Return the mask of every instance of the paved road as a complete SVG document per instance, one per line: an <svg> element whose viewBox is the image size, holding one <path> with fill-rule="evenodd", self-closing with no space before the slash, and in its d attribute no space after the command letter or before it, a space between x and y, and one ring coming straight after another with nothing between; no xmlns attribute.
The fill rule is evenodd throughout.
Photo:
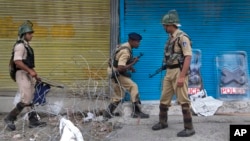
<svg viewBox="0 0 250 141"><path fill-rule="evenodd" d="M152 125L158 122L158 116L152 116L148 119L133 119L129 117L112 118L109 122L114 122L113 127L121 127L121 128L113 130L114 131L105 135L100 138L94 137L95 135L90 136L88 130L96 131L95 130L101 131L103 127L102 128L103 122L99 123L100 125L96 126L97 130L93 128L93 124L90 123L86 125L78 125L83 135L85 141L229 141L229 124L246 124L250 125L250 116L219 116L201 117L193 116L194 126L196 131L195 135L191 137L183 138L176 137L177 132L183 129L182 116L169 116L169 127L165 129L158 131L152 131L151 129ZM43 118L43 120L46 120L48 124L45 128L39 128L31 129L27 128L27 122L23 122L21 116L17 122L17 131L12 132L8 131L4 128L3 119L4 115L0 115L1 119L0 128L0 141L11 141L11 137L13 141L27 141L31 135L38 135L36 141L58 141L60 137L58 126L58 120ZM13 140L13 137L18 134L22 135L22 139L18 140ZM102 134L105 132L99 132Z"/></svg>
<svg viewBox="0 0 250 141"><path fill-rule="evenodd" d="M112 141L185 141L229 141L229 124L246 124L250 125L250 116L220 116L200 117L194 117L193 119L196 132L195 136L182 138L176 136L177 132L183 129L182 116L169 116L169 127L165 129L158 131L152 131L151 128L153 124L157 122L158 118L157 116L153 116L148 120L140 120L140 121L133 119L123 119L123 122L126 122L122 129L118 130L111 140Z"/></svg>

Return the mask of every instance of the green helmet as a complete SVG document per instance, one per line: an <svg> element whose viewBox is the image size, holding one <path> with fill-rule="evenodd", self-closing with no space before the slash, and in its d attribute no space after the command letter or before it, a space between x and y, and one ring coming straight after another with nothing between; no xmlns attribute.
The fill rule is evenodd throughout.
<svg viewBox="0 0 250 141"><path fill-rule="evenodd" d="M178 14L176 10L170 10L168 13L163 16L162 20L162 24L167 25L176 25L177 27L181 26L180 23Z"/></svg>
<svg viewBox="0 0 250 141"><path fill-rule="evenodd" d="M23 36L23 34L31 32L33 33L35 31L32 29L33 25L31 21L28 20L26 21L19 27L18 34L19 37Z"/></svg>

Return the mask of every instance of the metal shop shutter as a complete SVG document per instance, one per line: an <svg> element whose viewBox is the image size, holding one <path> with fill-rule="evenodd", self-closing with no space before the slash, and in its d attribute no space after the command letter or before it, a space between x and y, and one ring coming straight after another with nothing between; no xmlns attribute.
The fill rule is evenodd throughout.
<svg viewBox="0 0 250 141"><path fill-rule="evenodd" d="M127 39L127 34L130 32L139 32L143 37L140 48L134 51L134 54L139 54L139 52L144 52L144 55L136 65L137 73L133 74L133 79L137 82L139 87L141 98L145 100L157 100L160 98L161 90L161 79L164 75L164 73L158 75L153 78L149 79L148 74L154 72L157 68L161 66L163 55L164 45L167 39L167 35L164 30L161 24L161 20L162 16L172 9L176 9L178 11L183 30L189 34L192 40L194 49L200 49L202 52L202 64L201 71L205 88L210 96L216 97L216 91L217 79L215 66L215 58L218 53L225 51L243 50L250 54L250 42L248 41L250 26L250 4L248 0L224 0L220 1L214 0L199 1L195 0L180 0L176 1L168 0L120 0L121 18L120 17L121 26L121 42L125 42Z"/></svg>
<svg viewBox="0 0 250 141"><path fill-rule="evenodd" d="M9 91L16 90L16 84L10 79L8 71L8 65L12 47L17 37L17 30L22 21L29 20L33 21L35 33L31 45L34 49L36 57L36 70L39 75L64 84L68 86L74 86L75 82L85 80L87 81L91 79L102 80L106 78L106 68L110 50L110 0L85 0L63 1L65 0L49 1L30 0L22 1L14 0L8 1L4 0L0 0L0 67L0 91Z"/></svg>

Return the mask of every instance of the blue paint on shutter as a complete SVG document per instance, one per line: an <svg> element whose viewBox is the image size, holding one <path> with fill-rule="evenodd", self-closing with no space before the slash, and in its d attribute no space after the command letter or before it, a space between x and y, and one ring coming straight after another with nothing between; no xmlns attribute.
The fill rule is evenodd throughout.
<svg viewBox="0 0 250 141"><path fill-rule="evenodd" d="M135 66L137 72L132 76L134 81L138 84L141 98L144 100L157 100L160 98L161 90L161 81L166 73L159 74L153 78L148 78L148 74L154 72L157 68L161 66L163 57L164 45L167 39L167 35L161 24L161 20L162 16L172 9L176 9L179 15L181 24L182 25L181 29L187 33L191 37L194 49L200 49L202 52L202 64L201 71L204 83L204 86L207 91L208 95L216 97L217 93L216 86L217 82L215 56L224 51L234 51L239 50L246 51L249 55L250 51L249 33L250 29L250 0L219 0L221 1L213 0L180 0L176 1L170 0L121 0L121 11L124 10L124 16L121 22L121 32L124 36L121 36L121 42L127 41L127 34L130 32L138 32L144 37L139 48L134 50L135 55L139 54L139 52L143 52L145 54Z"/></svg>

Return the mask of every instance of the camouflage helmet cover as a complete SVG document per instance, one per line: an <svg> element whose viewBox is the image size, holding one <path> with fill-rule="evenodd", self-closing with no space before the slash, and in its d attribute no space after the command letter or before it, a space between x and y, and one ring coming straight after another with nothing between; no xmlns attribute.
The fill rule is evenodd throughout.
<svg viewBox="0 0 250 141"><path fill-rule="evenodd" d="M175 10L170 10L168 13L163 16L162 20L162 24L167 25L176 25L177 27L181 26L180 23L179 17L177 11Z"/></svg>

